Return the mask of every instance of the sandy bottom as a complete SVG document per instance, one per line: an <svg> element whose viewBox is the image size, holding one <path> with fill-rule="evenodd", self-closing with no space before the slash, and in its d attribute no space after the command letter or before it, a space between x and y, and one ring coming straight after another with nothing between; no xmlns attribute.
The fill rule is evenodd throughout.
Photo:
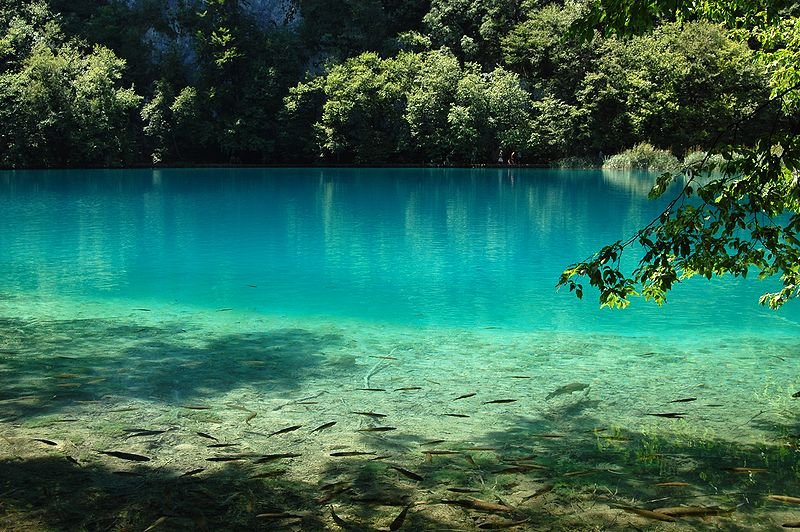
<svg viewBox="0 0 800 532"><path fill-rule="evenodd" d="M551 530L769 530L800 522L800 501L773 496L800 497L800 397L800 343L791 338L657 338L527 333L501 330L422 329L308 318L268 317L227 309L131 308L130 303L52 302L6 296L0 303L0 526L4 530L463 530L486 529Z"/></svg>

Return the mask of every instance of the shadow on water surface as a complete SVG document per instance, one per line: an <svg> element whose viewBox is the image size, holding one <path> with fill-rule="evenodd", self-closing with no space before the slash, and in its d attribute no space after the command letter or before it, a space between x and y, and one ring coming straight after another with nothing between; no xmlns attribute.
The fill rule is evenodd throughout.
<svg viewBox="0 0 800 532"><path fill-rule="evenodd" d="M117 322L101 319L69 320L45 322L4 319L0 321L0 369L4 384L0 392L0 419L55 412L77 402L99 400L104 398L156 400L168 404L195 402L244 385L249 385L267 391L297 389L305 379L314 378L321 371L331 372L319 352L341 344L338 334L315 334L302 329L280 329L196 338L178 325L121 325Z"/></svg>

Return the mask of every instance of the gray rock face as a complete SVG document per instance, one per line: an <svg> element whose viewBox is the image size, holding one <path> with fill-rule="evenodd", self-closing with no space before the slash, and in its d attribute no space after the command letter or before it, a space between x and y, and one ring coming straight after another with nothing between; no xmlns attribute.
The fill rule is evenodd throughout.
<svg viewBox="0 0 800 532"><path fill-rule="evenodd" d="M163 14L174 35L169 35L152 28L148 29L143 38L143 44L150 49L153 62L158 62L167 51L177 50L185 65L190 66L196 64L196 58L193 43L194 38L189 31L181 26L178 15L180 9L190 7L202 12L206 0L168 0L164 3ZM301 21L298 0L239 0L240 5L244 12L251 16L261 29L267 31L271 28L293 28ZM116 0L124 3L129 7L135 7L140 0Z"/></svg>

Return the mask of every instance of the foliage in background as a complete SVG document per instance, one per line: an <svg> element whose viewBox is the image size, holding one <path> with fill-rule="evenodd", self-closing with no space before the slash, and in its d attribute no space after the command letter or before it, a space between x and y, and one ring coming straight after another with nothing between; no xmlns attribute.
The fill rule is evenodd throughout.
<svg viewBox="0 0 800 532"><path fill-rule="evenodd" d="M699 275L709 278L721 275L745 276L753 272L761 278L779 277L779 285L762 296L761 303L775 309L800 294L800 20L795 2L745 0L735 3L707 0L697 3L660 1L644 4L630 0L595 0L588 16L579 22L578 30L601 26L604 32L627 34L650 30L664 19L706 18L725 23L735 36L755 50L752 57L769 81L770 97L753 103L731 117L728 126L703 147L707 155L679 173L664 173L650 192L655 197L665 194L671 183L680 183L680 190L659 217L629 238L607 245L592 256L565 269L558 284L583 297L582 278L598 289L601 306L626 307L633 296L641 295L660 304L677 282ZM628 251L640 254L639 264L632 272L622 271L621 256ZM712 115L697 118L715 120ZM717 165L718 174L709 173Z"/></svg>
<svg viewBox="0 0 800 532"><path fill-rule="evenodd" d="M125 62L107 48L97 45L93 47L65 38L56 20L43 3L33 3L20 9L5 2L0 5L3 34L0 38L0 55L3 67L0 73L0 163L9 166L51 166L118 165L132 162L135 151L130 118L142 99L133 90L122 86L122 78Z"/></svg>
<svg viewBox="0 0 800 532"><path fill-rule="evenodd" d="M714 23L694 21L700 17L682 7L680 18L659 10L648 24L657 29L642 35L619 35L609 29L617 14L600 24L593 2L536 0L421 1L375 0L292 0L286 12L268 16L244 0L121 1L55 0L24 2L0 1L0 74L22 75L23 63L50 62L52 66L70 54L61 45L85 57L108 49L125 64L98 55L91 68L104 69L118 93L116 103L98 117L86 111L64 112L65 99L49 93L53 105L32 104L31 93L23 98L23 82L6 78L1 82L3 166L146 163L355 164L478 164L496 162L500 148L528 163L546 163L572 155L597 160L645 141L682 157L690 147L707 150L722 131L726 142L750 146L772 127L775 108L733 131L724 128L757 107L770 93L769 79L792 78L794 69L773 70L748 43L758 42L776 58L791 46L792 24L761 26L757 37L744 22L719 26L734 16L703 2ZM39 147L69 130L71 144L44 150ZM642 8L636 0L619 0L619 6L634 14ZM61 85L70 86L74 70L61 68ZM54 59L42 55L35 44L44 42ZM97 119L95 135L82 119ZM101 98L93 93L76 91L75 97ZM52 129L35 131L39 121Z"/></svg>

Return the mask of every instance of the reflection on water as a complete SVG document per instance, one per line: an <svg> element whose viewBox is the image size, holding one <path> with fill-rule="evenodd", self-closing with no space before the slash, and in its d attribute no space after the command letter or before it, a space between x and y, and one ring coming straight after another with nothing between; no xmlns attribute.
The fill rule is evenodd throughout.
<svg viewBox="0 0 800 532"><path fill-rule="evenodd" d="M792 305L777 314L756 307L760 284L726 280L682 286L663 309L636 304L631 312L612 313L552 291L560 268L606 242L625 236L658 210L634 187L609 187L601 173L504 170L235 170L0 173L0 392L0 522L9 530L102 529L380 529L631 529L635 528L764 530L800 520L796 505L769 495L795 496L800 472L795 391L800 390L797 311Z"/></svg>
<svg viewBox="0 0 800 532"><path fill-rule="evenodd" d="M7 173L1 197L0 224L13 229L0 235L4 284L9 290L139 302L172 301L212 308L225 307L254 310L265 314L322 315L403 325L500 326L523 330L602 331L623 334L709 332L705 312L708 300L714 300L718 319L711 325L730 334L780 328L774 314L757 306L757 297L770 286L754 281L692 281L677 288L670 298L675 304L663 309L636 302L628 313L601 312L594 301L578 302L568 293L554 293L554 284L563 267L590 254L602 245L630 235L658 212L659 203L647 201L637 187L608 187L608 172L591 171L455 170L187 170ZM780 314L782 320L799 323L800 310L791 305Z"/></svg>

